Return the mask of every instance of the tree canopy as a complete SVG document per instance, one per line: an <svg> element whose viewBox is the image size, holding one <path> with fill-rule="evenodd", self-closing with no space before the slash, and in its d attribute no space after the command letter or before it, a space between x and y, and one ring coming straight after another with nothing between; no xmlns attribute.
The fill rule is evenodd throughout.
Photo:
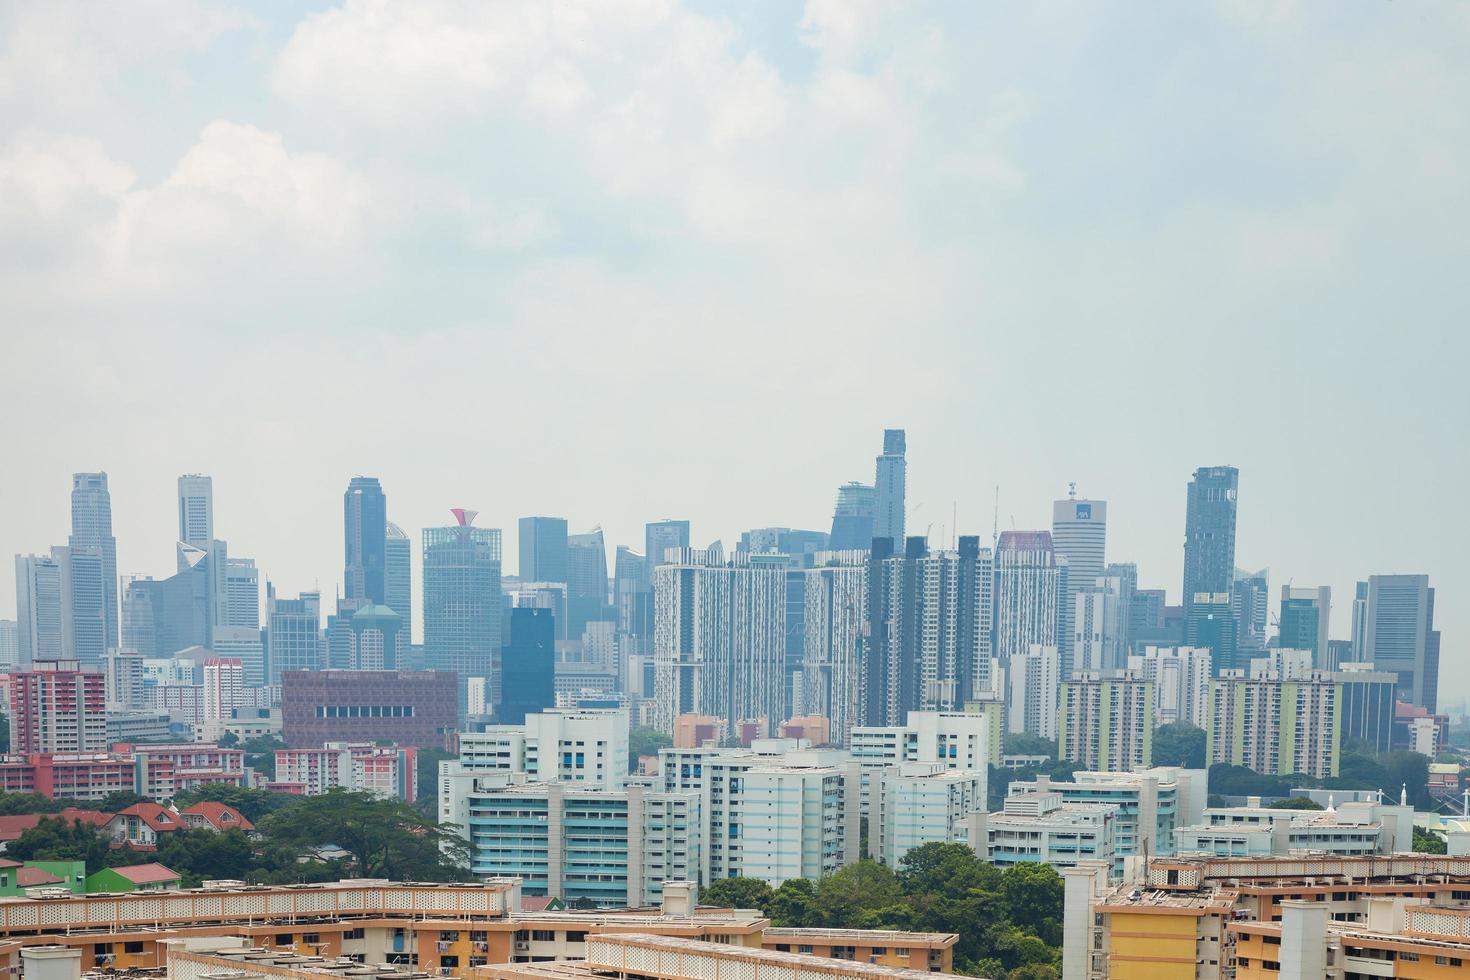
<svg viewBox="0 0 1470 980"><path fill-rule="evenodd" d="M637 771L640 757L646 755L656 755L660 748L672 747L672 736L651 727L637 726L632 729L629 736L629 772Z"/></svg>
<svg viewBox="0 0 1470 980"><path fill-rule="evenodd" d="M467 879L468 843L450 828L438 826L411 806L396 799L382 799L365 792L351 792L336 788L321 796L299 797L290 805L264 816L257 828L276 845L303 851L334 844L351 854L358 875L418 881L457 881Z"/></svg>
<svg viewBox="0 0 1470 980"><path fill-rule="evenodd" d="M1296 796L1285 799L1281 799L1269 804L1271 808L1280 809L1316 811L1322 811L1324 807L1308 797Z"/></svg>
<svg viewBox="0 0 1470 980"><path fill-rule="evenodd" d="M1186 722L1175 722L1160 726L1154 730L1152 745L1152 757L1154 764L1200 769L1205 768L1207 735L1204 730Z"/></svg>

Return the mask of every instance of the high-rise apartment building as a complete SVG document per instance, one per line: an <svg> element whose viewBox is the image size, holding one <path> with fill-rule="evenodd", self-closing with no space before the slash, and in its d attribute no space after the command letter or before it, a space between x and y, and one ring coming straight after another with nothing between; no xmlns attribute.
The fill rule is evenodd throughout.
<svg viewBox="0 0 1470 980"><path fill-rule="evenodd" d="M527 714L540 713L555 706L555 633L552 613L545 609L521 607L510 610L509 641L502 652L502 678L500 707L496 714L498 723L516 725L523 724Z"/></svg>
<svg viewBox="0 0 1470 980"><path fill-rule="evenodd" d="M177 483L179 527L178 541L202 550L207 550L214 538L212 486L212 478L207 475L187 474L179 477Z"/></svg>
<svg viewBox="0 0 1470 980"><path fill-rule="evenodd" d="M552 582L567 583L569 566L567 522L563 517L521 517L518 526L519 554L518 577L523 582Z"/></svg>
<svg viewBox="0 0 1470 980"><path fill-rule="evenodd" d="M835 552L869 549L875 536L876 491L873 486L850 481L838 488L828 547Z"/></svg>
<svg viewBox="0 0 1470 980"><path fill-rule="evenodd" d="M1306 677L1286 679L1271 675L1247 678L1237 676L1217 678L1211 682L1207 732L1207 761L1243 766L1265 775L1293 774L1321 778L1337 776L1342 730L1340 719L1343 686L1332 672L1312 671Z"/></svg>
<svg viewBox="0 0 1470 980"><path fill-rule="evenodd" d="M692 712L721 717L733 726L742 721L755 721L768 736L786 716L784 677L785 653L786 565L784 556L740 556L728 563L718 548L675 553L676 560L653 569L655 706L658 728L671 733L675 716Z"/></svg>
<svg viewBox="0 0 1470 980"><path fill-rule="evenodd" d="M887 538L893 541L896 550L905 541L906 453L905 431L901 429L884 429L882 453L876 459L875 487L874 538Z"/></svg>
<svg viewBox="0 0 1470 980"><path fill-rule="evenodd" d="M1062 588L1061 572L1050 533L1046 531L1005 531L1000 534L995 554L994 589L995 608L993 642L995 656L1004 663L1011 657L1028 653L1033 646L1057 646L1058 620Z"/></svg>
<svg viewBox="0 0 1470 980"><path fill-rule="evenodd" d="M891 554L889 538L875 538L869 561L868 582L869 615L865 654L863 723L870 725L896 725L911 711L961 709L977 690L990 689L992 560L990 550L980 548L978 536L960 536L957 551L929 551L924 538L909 538L902 554Z"/></svg>
<svg viewBox="0 0 1470 980"><path fill-rule="evenodd" d="M846 745L851 729L861 722L863 713L863 669L868 620L867 588L868 562L866 551L820 553L817 567L803 571L803 652L802 679L806 712L828 718L833 744Z"/></svg>
<svg viewBox="0 0 1470 980"><path fill-rule="evenodd" d="M1023 733L1047 739L1058 739L1058 693L1061 676L1059 665L1059 654L1055 646L1034 645L1027 653L1011 657L1007 671L1007 731L1018 734Z"/></svg>
<svg viewBox="0 0 1470 980"><path fill-rule="evenodd" d="M107 747L107 726L105 677L101 671L85 671L76 660L45 660L32 663L28 669L12 674L9 716L11 751L17 753L92 753L105 751Z"/></svg>
<svg viewBox="0 0 1470 980"><path fill-rule="evenodd" d="M1058 710L1059 756L1063 761L1077 762L1087 771L1132 772L1152 766L1152 740L1156 722L1155 685L1144 676L1127 670L1113 674L1077 674L1062 683Z"/></svg>
<svg viewBox="0 0 1470 980"><path fill-rule="evenodd" d="M475 511L455 508L455 525L423 530L423 606L425 658L430 669L457 674L463 702L466 680L471 677L490 678L492 704L498 704L498 668L502 634L501 561L501 530L472 527Z"/></svg>
<svg viewBox="0 0 1470 980"><path fill-rule="evenodd" d="M23 665L45 660L60 660L66 651L64 646L65 628L63 620L67 614L60 563L51 555L16 555L16 565L18 662Z"/></svg>
<svg viewBox="0 0 1470 980"><path fill-rule="evenodd" d="M386 497L377 478L358 476L352 478L344 495L344 537L345 543L344 598L354 605L386 603Z"/></svg>
<svg viewBox="0 0 1470 980"><path fill-rule="evenodd" d="M1183 601L1187 612L1199 594L1230 594L1234 582L1238 473L1234 466L1218 466L1198 468L1188 486L1184 554Z"/></svg>
<svg viewBox="0 0 1470 980"><path fill-rule="evenodd" d="M1072 651L1076 643L1075 619L1078 610L1074 598L1078 591L1091 587L1104 572L1107 502L1075 498L1075 488L1067 499L1053 501L1052 539L1057 558L1066 560L1068 571L1068 584L1064 594L1059 597L1059 653L1064 673L1069 672L1077 659Z"/></svg>
<svg viewBox="0 0 1470 980"><path fill-rule="evenodd" d="M295 599L278 598L273 585L267 581L267 656L269 684L280 684L286 672L316 670L324 666L321 624L320 592L303 592Z"/></svg>
<svg viewBox="0 0 1470 980"><path fill-rule="evenodd" d="M68 545L74 553L81 550L91 551L100 557L104 624L103 651L117 647L120 639L116 542L113 535L110 497L106 472L73 474L71 501L71 534Z"/></svg>
<svg viewBox="0 0 1470 980"><path fill-rule="evenodd" d="M1150 646L1129 657L1128 669L1154 684L1157 721L1159 725L1182 722L1204 729L1207 722L1210 682L1212 675L1211 653L1207 648ZM1182 759L1159 760L1164 764L1182 764Z"/></svg>
<svg viewBox="0 0 1470 980"><path fill-rule="evenodd" d="M408 535L396 524L388 521L385 525L385 567L384 604L399 615L401 624L400 631L401 643L405 650L411 644L412 630L412 570L411 543Z"/></svg>
<svg viewBox="0 0 1470 980"><path fill-rule="evenodd" d="M667 551L671 549L684 550L690 548L690 522L686 520L663 520L646 524L645 529L645 558L650 568L668 562Z"/></svg>
<svg viewBox="0 0 1470 980"><path fill-rule="evenodd" d="M1428 575L1373 575L1366 584L1362 622L1362 649L1358 660L1373 663L1375 670L1393 672L1399 677L1397 697L1433 712L1437 710L1437 693L1439 669L1439 632L1434 629L1434 589L1430 587Z"/></svg>
<svg viewBox="0 0 1470 980"><path fill-rule="evenodd" d="M1314 665L1322 670L1332 667L1328 662L1329 624L1331 601L1331 587L1297 587L1287 584L1282 586L1278 624L1279 646L1283 648L1311 650Z"/></svg>

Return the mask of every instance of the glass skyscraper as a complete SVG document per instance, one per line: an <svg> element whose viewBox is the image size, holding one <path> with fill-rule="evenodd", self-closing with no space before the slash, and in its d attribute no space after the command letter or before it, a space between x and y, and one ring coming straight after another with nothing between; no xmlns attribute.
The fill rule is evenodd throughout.
<svg viewBox="0 0 1470 980"><path fill-rule="evenodd" d="M476 512L455 508L456 525L424 529L422 556L423 578L423 618L425 657L429 669L457 673L462 708L468 677L487 677L491 704L499 704L496 670L501 644L501 582L502 558L500 529L471 527Z"/></svg>
<svg viewBox="0 0 1470 980"><path fill-rule="evenodd" d="M568 582L568 545L567 522L564 518L538 516L520 518L518 525L519 559L518 576L522 582Z"/></svg>
<svg viewBox="0 0 1470 980"><path fill-rule="evenodd" d="M874 537L892 539L897 549L905 541L906 443L905 431L901 429L884 429L883 450L876 460L875 485Z"/></svg>
<svg viewBox="0 0 1470 980"><path fill-rule="evenodd" d="M344 495L344 534L345 544L344 599L354 606L386 603L386 498L377 478L359 476L352 479Z"/></svg>
<svg viewBox="0 0 1470 980"><path fill-rule="evenodd" d="M829 546L832 551L869 550L874 537L876 496L875 487L851 481L838 488L830 536Z"/></svg>
<svg viewBox="0 0 1470 980"><path fill-rule="evenodd" d="M523 725L527 713L537 713L555 706L555 630L552 611L546 609L520 607L510 610L510 640L502 653L502 681L500 706L495 714L498 724Z"/></svg>
<svg viewBox="0 0 1470 980"><path fill-rule="evenodd" d="M385 522L385 595L384 604L400 615L401 621L399 641L405 650L411 642L412 632L412 575L411 542L406 533L397 525L391 522Z"/></svg>
<svg viewBox="0 0 1470 980"><path fill-rule="evenodd" d="M101 592L104 651L119 646L119 614L116 542L113 535L110 497L106 472L74 473L71 496L71 535L68 544L74 553L84 549L94 552L100 558Z"/></svg>
<svg viewBox="0 0 1470 980"><path fill-rule="evenodd" d="M1232 466L1199 467L1188 486L1182 603L1187 614L1194 603L1195 594L1230 594L1234 582L1238 470Z"/></svg>

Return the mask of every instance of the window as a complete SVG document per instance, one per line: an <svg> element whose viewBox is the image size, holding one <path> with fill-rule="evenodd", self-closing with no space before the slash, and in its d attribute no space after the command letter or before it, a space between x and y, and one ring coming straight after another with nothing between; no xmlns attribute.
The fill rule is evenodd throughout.
<svg viewBox="0 0 1470 980"><path fill-rule="evenodd" d="M144 950L144 943L141 941L129 941L124 943L124 952L131 954L141 954Z"/></svg>
<svg viewBox="0 0 1470 980"><path fill-rule="evenodd" d="M294 939L292 934L287 933L285 934L276 934L274 940L275 945L282 946L294 945Z"/></svg>
<svg viewBox="0 0 1470 980"><path fill-rule="evenodd" d="M441 967L456 968L459 966L459 956L450 954L452 955L441 955L439 962Z"/></svg>
<svg viewBox="0 0 1470 980"><path fill-rule="evenodd" d="M532 930L531 937L532 941L545 942L554 942L556 937L554 930Z"/></svg>
<svg viewBox="0 0 1470 980"><path fill-rule="evenodd" d="M584 942L586 937L586 931L569 931L566 935L566 940L569 942Z"/></svg>
<svg viewBox="0 0 1470 980"><path fill-rule="evenodd" d="M316 933L307 933L302 935L302 942L306 944L319 944L321 941L320 934Z"/></svg>
<svg viewBox="0 0 1470 980"><path fill-rule="evenodd" d="M356 927L344 931L343 936L343 940L358 939L363 939L365 935L364 927Z"/></svg>
<svg viewBox="0 0 1470 980"><path fill-rule="evenodd" d="M813 953L813 949L812 945L806 944L802 944L798 946L798 952L804 954L809 954Z"/></svg>

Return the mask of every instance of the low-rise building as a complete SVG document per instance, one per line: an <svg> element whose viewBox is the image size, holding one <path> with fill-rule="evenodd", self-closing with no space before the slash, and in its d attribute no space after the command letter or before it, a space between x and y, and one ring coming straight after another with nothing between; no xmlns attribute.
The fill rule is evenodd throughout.
<svg viewBox="0 0 1470 980"><path fill-rule="evenodd" d="M416 798L416 751L413 747L383 746L367 742L332 742L315 749L282 749L275 752L275 779L266 786L275 790L311 796L325 794L336 787L355 792L368 792L383 798L397 798L412 803Z"/></svg>
<svg viewBox="0 0 1470 980"><path fill-rule="evenodd" d="M1072 866L1084 861L1100 861L1112 866L1116 858L1114 836L1119 808L1113 804L1065 803L1061 793L1050 791L1008 797L1002 812L989 815L986 821L986 857L992 863L1005 868L1020 863L1041 863L1060 868Z"/></svg>
<svg viewBox="0 0 1470 980"><path fill-rule="evenodd" d="M1174 853L1178 855L1201 853L1217 857L1247 857L1309 853L1342 856L1388 855L1413 850L1413 807L1388 805L1371 802L1347 802L1321 811L1262 807L1259 798L1252 798L1245 807L1206 808L1202 824L1177 828L1174 833Z"/></svg>
<svg viewBox="0 0 1470 980"><path fill-rule="evenodd" d="M87 877L85 891L89 893L114 893L140 891L164 891L178 888L182 879L178 874L158 863L143 864L101 869Z"/></svg>

